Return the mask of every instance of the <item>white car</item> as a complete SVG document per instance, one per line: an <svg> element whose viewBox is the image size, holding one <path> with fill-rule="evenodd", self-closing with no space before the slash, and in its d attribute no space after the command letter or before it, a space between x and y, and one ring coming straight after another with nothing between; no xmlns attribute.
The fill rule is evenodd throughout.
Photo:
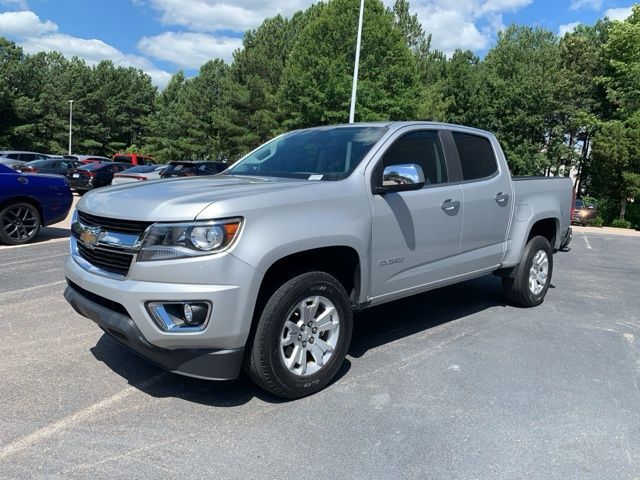
<svg viewBox="0 0 640 480"><path fill-rule="evenodd" d="M116 185L135 182L160 179L160 175L167 167L167 165L142 165L140 166L135 166L114 175L112 182L112 185Z"/></svg>

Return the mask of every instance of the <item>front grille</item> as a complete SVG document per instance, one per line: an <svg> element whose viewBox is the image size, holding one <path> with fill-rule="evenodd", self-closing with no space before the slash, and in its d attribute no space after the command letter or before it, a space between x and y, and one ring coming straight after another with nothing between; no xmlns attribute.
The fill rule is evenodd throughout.
<svg viewBox="0 0 640 480"><path fill-rule="evenodd" d="M81 223L87 226L99 226L104 230L122 233L141 235L152 222L147 222L131 220L123 220L92 215L79 211L78 212L78 217Z"/></svg>
<svg viewBox="0 0 640 480"><path fill-rule="evenodd" d="M105 271L121 275L126 276L132 263L134 255L133 254L103 247L92 249L86 247L80 242L77 243L78 253L83 259L95 266Z"/></svg>

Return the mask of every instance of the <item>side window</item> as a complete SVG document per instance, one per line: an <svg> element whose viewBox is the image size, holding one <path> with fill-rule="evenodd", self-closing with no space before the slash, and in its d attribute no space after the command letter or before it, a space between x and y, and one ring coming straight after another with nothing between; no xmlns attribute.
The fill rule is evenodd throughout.
<svg viewBox="0 0 640 480"><path fill-rule="evenodd" d="M32 154L28 154L22 153L24 154L20 154L20 160L27 162L34 160L36 157L36 156Z"/></svg>
<svg viewBox="0 0 640 480"><path fill-rule="evenodd" d="M406 134L397 140L385 153L383 157L383 165L386 167L401 164L417 164L422 168L427 186L447 182L447 174L445 162L439 138L436 131L414 131Z"/></svg>
<svg viewBox="0 0 640 480"><path fill-rule="evenodd" d="M14 153L10 154L9 153L6 157L10 159L16 160L20 160L20 154Z"/></svg>
<svg viewBox="0 0 640 480"><path fill-rule="evenodd" d="M452 132L459 156L463 175L463 180L470 180L486 178L494 174L498 169L496 160L491 143L487 138L480 136L458 132Z"/></svg>

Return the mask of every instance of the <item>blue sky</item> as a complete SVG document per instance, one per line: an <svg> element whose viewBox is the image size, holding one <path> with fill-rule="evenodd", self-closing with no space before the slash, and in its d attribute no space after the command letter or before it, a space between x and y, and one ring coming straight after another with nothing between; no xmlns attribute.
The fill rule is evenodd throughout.
<svg viewBox="0 0 640 480"><path fill-rule="evenodd" d="M176 71L183 69L190 75L195 73L200 65L210 58L222 58L229 63L233 51L240 46L243 32L258 25L263 19L280 13L287 16L312 4L314 0L0 0L0 35L15 41L28 52L57 50L68 56L80 56L92 64L106 58L119 65L134 66L148 72L156 85L162 88ZM622 19L628 16L634 1L624 0L411 0L412 9L420 18L426 31L433 34L433 46L449 53L457 48L470 49L482 55L493 42L498 31L511 23L541 26L561 34L580 23L590 24L605 16L615 19ZM390 6L394 0L382 0Z"/></svg>

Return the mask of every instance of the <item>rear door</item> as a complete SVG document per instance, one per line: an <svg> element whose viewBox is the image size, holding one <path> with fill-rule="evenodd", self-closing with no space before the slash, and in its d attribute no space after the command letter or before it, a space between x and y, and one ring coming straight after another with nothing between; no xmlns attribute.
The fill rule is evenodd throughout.
<svg viewBox="0 0 640 480"><path fill-rule="evenodd" d="M512 204L511 178L509 171L502 171L497 159L495 140L480 134L453 131L452 134L460 162L464 208L462 235L460 253L460 273L464 274L498 266L502 261L508 227L511 216Z"/></svg>
<svg viewBox="0 0 640 480"><path fill-rule="evenodd" d="M457 262L462 224L462 196L461 187L455 180L443 152L442 142L438 130L414 129L405 129L397 134L373 168L371 175L375 182L376 175L382 175L383 167L404 164L418 164L424 172L426 184L421 190L390 193L383 195L372 195L372 263L371 297L393 296L394 293L434 283L456 275L457 271Z"/></svg>

